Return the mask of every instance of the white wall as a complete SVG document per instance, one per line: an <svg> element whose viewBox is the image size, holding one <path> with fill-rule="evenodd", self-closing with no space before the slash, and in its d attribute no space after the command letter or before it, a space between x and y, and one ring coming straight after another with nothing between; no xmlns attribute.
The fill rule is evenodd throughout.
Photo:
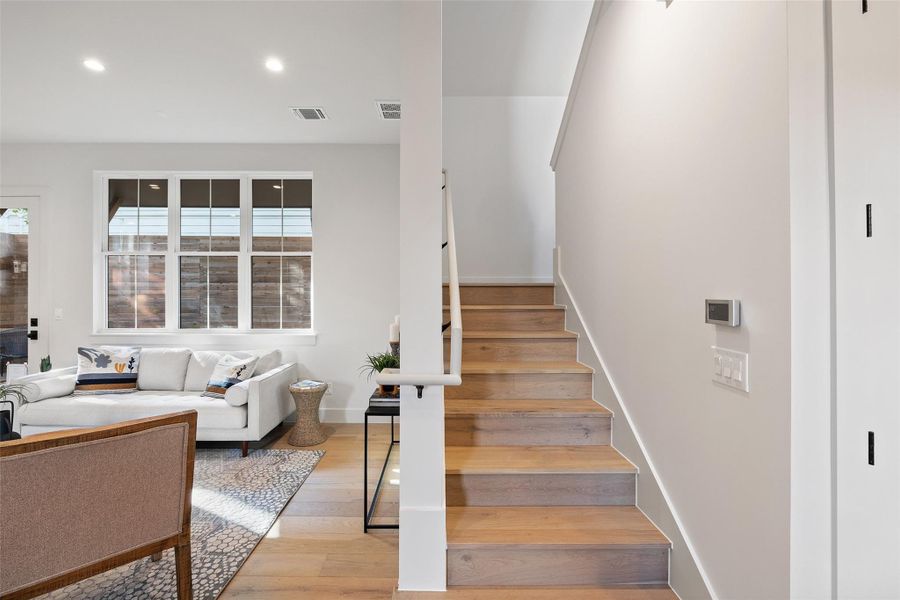
<svg viewBox="0 0 900 600"><path fill-rule="evenodd" d="M601 11L557 164L557 242L561 249L560 269L607 366L607 374L627 411L706 575L714 597L733 599L785 598L789 593L790 479L790 220L787 21L784 2L659 2L606 2ZM750 393L741 392L712 383L711 344L750 353ZM737 298L743 301L743 324L738 330L708 325L703 322L703 298ZM688 598L687 577L672 561L672 586ZM652 519L656 511L639 500Z"/></svg>
<svg viewBox="0 0 900 600"><path fill-rule="evenodd" d="M303 375L330 381L331 391L323 400L323 418L336 421L347 420L360 421L373 385L357 374L364 354L385 348L388 324L399 311L399 296L395 283L397 261L378 258L397 250L392 234L398 217L399 171L399 148L395 145L203 145L103 144L87 145L51 144L43 145L3 145L0 149L0 184L4 186L44 186L46 192L42 208L45 245L42 264L51 313L43 315L41 334L47 336L54 366L73 365L76 345L110 340L92 335L92 221L94 197L93 170L252 170L313 171L314 181L314 283L315 325L319 335L315 346L305 346L290 335L254 336L252 344L258 347L277 347L299 360ZM193 345L189 334L164 341L164 345ZM230 342L226 339L205 346L227 348L247 342ZM51 318L53 308L62 308L64 317L60 322Z"/></svg>
<svg viewBox="0 0 900 600"><path fill-rule="evenodd" d="M444 164L452 178L460 277L467 282L492 281L553 281L552 253L555 244L554 181L549 162L565 103L565 97L497 97L444 97Z"/></svg>

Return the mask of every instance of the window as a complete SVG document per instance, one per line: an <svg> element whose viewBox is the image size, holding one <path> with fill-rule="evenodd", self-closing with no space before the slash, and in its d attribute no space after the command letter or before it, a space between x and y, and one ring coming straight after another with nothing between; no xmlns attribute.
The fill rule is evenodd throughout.
<svg viewBox="0 0 900 600"><path fill-rule="evenodd" d="M311 180L254 179L252 183L252 252L251 263L252 285L252 328L309 328L311 313L311 262L312 240L311 212L312 208Z"/></svg>
<svg viewBox="0 0 900 600"><path fill-rule="evenodd" d="M240 229L240 179L180 179L180 238L179 267L180 329L238 328Z"/></svg>
<svg viewBox="0 0 900 600"><path fill-rule="evenodd" d="M168 182L164 179L109 179L106 209L108 222L107 235L107 311L109 328L160 328L165 326L165 254L168 244Z"/></svg>
<svg viewBox="0 0 900 600"><path fill-rule="evenodd" d="M276 175L155 173L150 176L101 175L103 221L102 241L96 267L102 274L102 294L98 288L97 330L200 331L229 331L312 329L312 177L307 173Z"/></svg>

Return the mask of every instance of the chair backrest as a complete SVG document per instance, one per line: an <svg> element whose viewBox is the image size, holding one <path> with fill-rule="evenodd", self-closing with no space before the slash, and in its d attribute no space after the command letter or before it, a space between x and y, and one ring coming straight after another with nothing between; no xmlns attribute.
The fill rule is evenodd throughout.
<svg viewBox="0 0 900 600"><path fill-rule="evenodd" d="M175 545L190 533L191 494L196 434L196 412L189 411L97 428L62 431L0 443L0 595L19 595L22 591L50 590Z"/></svg>

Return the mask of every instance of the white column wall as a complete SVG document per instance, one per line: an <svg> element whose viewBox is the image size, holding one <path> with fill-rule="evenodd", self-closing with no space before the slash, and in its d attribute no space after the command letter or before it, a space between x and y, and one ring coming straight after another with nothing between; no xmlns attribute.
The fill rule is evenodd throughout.
<svg viewBox="0 0 900 600"><path fill-rule="evenodd" d="M442 150L441 3L437 1L404 2L403 11L403 64L400 169L400 214L398 226L400 279L396 282L400 289L402 371L439 374L443 368L443 350L441 334L442 214L441 176ZM415 387L404 386L401 390L401 413L400 560L399 586L401 590L444 590L446 586L446 535L444 493L444 453L443 388L435 386L425 387L423 398L417 398Z"/></svg>

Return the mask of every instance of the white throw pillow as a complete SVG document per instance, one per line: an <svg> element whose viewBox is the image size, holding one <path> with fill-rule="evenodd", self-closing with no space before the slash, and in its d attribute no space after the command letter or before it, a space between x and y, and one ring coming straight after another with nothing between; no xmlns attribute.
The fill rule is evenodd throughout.
<svg viewBox="0 0 900 600"><path fill-rule="evenodd" d="M278 367L282 364L282 358L280 350L276 349L274 350L258 350L253 352L259 356L259 361L256 366L253 376L260 375Z"/></svg>
<svg viewBox="0 0 900 600"><path fill-rule="evenodd" d="M184 391L196 391L200 392L205 391L214 369L220 359L226 356L233 356L239 358L248 358L256 355L245 351L194 351L189 361L187 371L184 382Z"/></svg>
<svg viewBox="0 0 900 600"><path fill-rule="evenodd" d="M249 400L249 392L250 380L244 380L229 387L224 396L226 403L236 407L246 405Z"/></svg>
<svg viewBox="0 0 900 600"><path fill-rule="evenodd" d="M180 391L184 389L185 378L191 356L191 350L187 348L143 348L141 355L141 362L137 382L138 388L142 390L165 391Z"/></svg>
<svg viewBox="0 0 900 600"><path fill-rule="evenodd" d="M25 394L27 402L37 402L46 399L66 396L72 394L75 388L76 378L75 374L53 377L27 382Z"/></svg>
<svg viewBox="0 0 900 600"><path fill-rule="evenodd" d="M78 365L75 390L75 394L104 394L127 393L136 391L141 348L136 347L102 346L93 347L78 347L77 352Z"/></svg>
<svg viewBox="0 0 900 600"><path fill-rule="evenodd" d="M250 379L259 359L255 356L248 358L239 358L232 356L225 356L216 364L205 391L202 395L215 398L224 398L228 389L234 385Z"/></svg>

